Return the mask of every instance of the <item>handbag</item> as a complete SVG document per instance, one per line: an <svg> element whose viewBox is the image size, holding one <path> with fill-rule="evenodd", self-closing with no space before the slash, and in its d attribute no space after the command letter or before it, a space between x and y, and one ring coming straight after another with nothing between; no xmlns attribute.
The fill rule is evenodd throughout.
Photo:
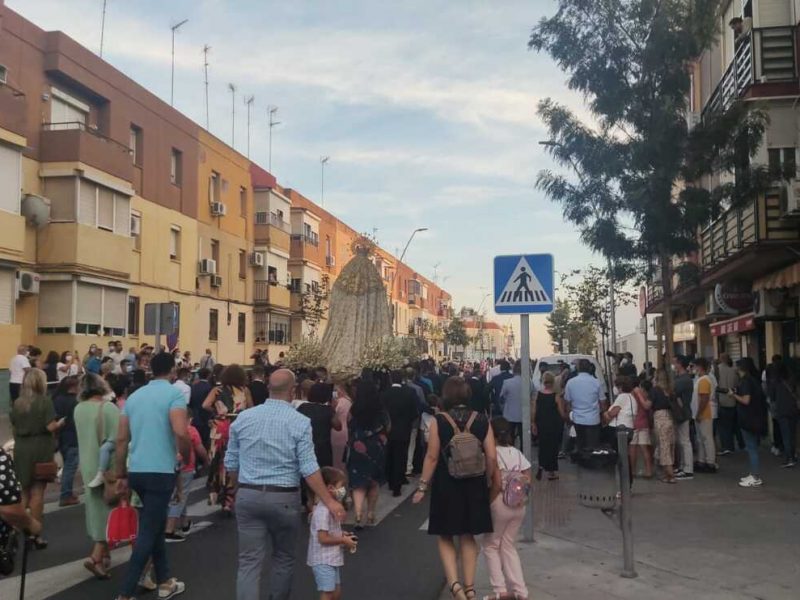
<svg viewBox="0 0 800 600"><path fill-rule="evenodd" d="M103 500L107 505L112 507L117 505L120 500L120 494L118 494L116 488L117 480L113 467L103 472ZM103 444L105 437L104 416L103 412L106 401L101 401L98 410L97 437L99 446Z"/></svg>
<svg viewBox="0 0 800 600"><path fill-rule="evenodd" d="M35 481L50 483L56 480L58 472L58 464L54 461L47 461L45 462L38 462L34 464L34 470L33 477Z"/></svg>

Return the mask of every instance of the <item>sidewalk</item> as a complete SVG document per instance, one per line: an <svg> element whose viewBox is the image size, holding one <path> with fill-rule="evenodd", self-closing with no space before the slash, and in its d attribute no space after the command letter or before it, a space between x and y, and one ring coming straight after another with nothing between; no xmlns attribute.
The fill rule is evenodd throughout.
<svg viewBox="0 0 800 600"><path fill-rule="evenodd" d="M800 597L800 563L796 550L800 545L800 469L786 470L779 468L779 460L762 452L764 487L757 489L738 488L737 481L747 471L744 453L721 459L722 471L716 475L697 475L694 480L672 485L638 479L634 486L633 526L637 579L621 579L622 543L617 521L611 521L600 512L576 505L576 476L574 467L563 461L560 482L537 482L534 493L536 543L518 545L531 598L574 600L671 600L675 598L699 598L711 600L793 600ZM484 558L480 558L477 579L478 598L491 593ZM442 600L450 598L449 591L443 590Z"/></svg>

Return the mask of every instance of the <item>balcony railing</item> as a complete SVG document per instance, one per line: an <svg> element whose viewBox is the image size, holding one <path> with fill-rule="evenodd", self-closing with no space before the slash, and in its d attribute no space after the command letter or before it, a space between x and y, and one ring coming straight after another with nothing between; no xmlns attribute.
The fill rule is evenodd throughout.
<svg viewBox="0 0 800 600"><path fill-rule="evenodd" d="M288 233L290 229L290 226L288 222L282 220L277 214L264 211L259 211L255 213L255 225L271 225L283 231Z"/></svg>
<svg viewBox="0 0 800 600"><path fill-rule="evenodd" d="M725 71L716 88L707 101L702 114L726 111L736 99L742 97L753 84L793 81L797 81L797 52L795 44L795 27L769 27L754 29L737 41L734 58Z"/></svg>
<svg viewBox="0 0 800 600"><path fill-rule="evenodd" d="M741 208L728 210L701 233L701 244L702 266L704 270L711 268L747 247L758 242L758 225L757 202L753 202Z"/></svg>
<svg viewBox="0 0 800 600"><path fill-rule="evenodd" d="M270 288L271 286L269 281L254 281L254 302L262 303L269 302L270 292Z"/></svg>
<svg viewBox="0 0 800 600"><path fill-rule="evenodd" d="M79 161L90 165L100 170L130 182L133 182L133 168L132 153L129 147L102 134L81 122L60 122L56 123L43 123L41 134L41 158L43 162L58 162Z"/></svg>
<svg viewBox="0 0 800 600"><path fill-rule="evenodd" d="M300 242L317 247L319 246L319 238L315 235L293 234L292 239L293 242Z"/></svg>

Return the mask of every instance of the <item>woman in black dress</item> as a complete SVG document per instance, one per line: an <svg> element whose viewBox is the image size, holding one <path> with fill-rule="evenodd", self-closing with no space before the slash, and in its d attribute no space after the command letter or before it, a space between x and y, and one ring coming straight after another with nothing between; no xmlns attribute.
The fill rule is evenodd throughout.
<svg viewBox="0 0 800 600"><path fill-rule="evenodd" d="M338 431L342 430L342 425L331 404L332 399L333 386L325 383L314 383L311 387L308 394L308 401L301 405L297 410L311 420L312 434L317 461L320 467L333 466L333 457L331 439L331 429Z"/></svg>
<svg viewBox="0 0 800 600"><path fill-rule="evenodd" d="M558 454L561 444L565 418L565 410L562 398L553 391L555 380L554 374L546 371L542 378L543 390L538 393L534 401L533 410L534 432L538 437L539 444L538 449L539 472L536 479L540 479L542 471L548 472L548 480L558 480Z"/></svg>
<svg viewBox="0 0 800 600"><path fill-rule="evenodd" d="M499 487L495 441L488 420L485 415L475 413L468 408L471 391L469 386L461 377L450 377L443 386L443 409L463 432L470 419L475 416L469 431L482 442L486 465L486 475L464 479L455 479L449 473L446 461L439 461L440 456L456 433L446 417L440 413L430 425L429 443L418 489L413 498L415 504L421 502L430 484L431 496L428 534L438 536L438 547L449 589L453 597L462 600L470 600L476 597L474 584L479 548L474 536L492 532L492 521L490 507L490 486ZM463 571L463 586L459 579L457 554L454 537L458 537Z"/></svg>

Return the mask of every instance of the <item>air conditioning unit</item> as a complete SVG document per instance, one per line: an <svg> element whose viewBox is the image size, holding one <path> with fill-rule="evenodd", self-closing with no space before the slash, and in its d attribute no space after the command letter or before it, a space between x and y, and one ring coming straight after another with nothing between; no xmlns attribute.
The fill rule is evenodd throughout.
<svg viewBox="0 0 800 600"><path fill-rule="evenodd" d="M217 270L216 260L210 259L201 259L199 266L199 271L201 275L215 275Z"/></svg>
<svg viewBox="0 0 800 600"><path fill-rule="evenodd" d="M697 126L701 124L702 120L701 113L692 111L687 111L686 116L687 126L689 133Z"/></svg>
<svg viewBox="0 0 800 600"><path fill-rule="evenodd" d="M754 316L757 318L769 318L784 317L785 298L783 292L779 290L760 290L753 293L753 304Z"/></svg>
<svg viewBox="0 0 800 600"><path fill-rule="evenodd" d="M781 193L781 217L800 217L800 180L796 179L791 179L785 184Z"/></svg>
<svg viewBox="0 0 800 600"><path fill-rule="evenodd" d="M0 84L6 84L7 82L7 67L4 65L0 65Z"/></svg>
<svg viewBox="0 0 800 600"><path fill-rule="evenodd" d="M261 252L253 252L250 256L250 265L257 267L263 267L265 264L265 255Z"/></svg>
<svg viewBox="0 0 800 600"><path fill-rule="evenodd" d="M211 202L211 212L212 216L216 216L221 217L227 215L227 209L225 204L221 202Z"/></svg>
<svg viewBox="0 0 800 600"><path fill-rule="evenodd" d="M218 288L222 287L222 277L218 275L212 275L210 279L210 283L211 287Z"/></svg>
<svg viewBox="0 0 800 600"><path fill-rule="evenodd" d="M335 256L326 256L326 265L329 267L335 267L336 263L336 261Z"/></svg>
<svg viewBox="0 0 800 600"><path fill-rule="evenodd" d="M715 316L728 315L728 313L721 308L717 302L715 297L715 293L713 289L706 293L706 300L705 304L706 312L706 316Z"/></svg>
<svg viewBox="0 0 800 600"><path fill-rule="evenodd" d="M36 273L28 271L19 271L17 274L17 285L18 293L22 295L34 295L39 294L40 282L40 276Z"/></svg>

